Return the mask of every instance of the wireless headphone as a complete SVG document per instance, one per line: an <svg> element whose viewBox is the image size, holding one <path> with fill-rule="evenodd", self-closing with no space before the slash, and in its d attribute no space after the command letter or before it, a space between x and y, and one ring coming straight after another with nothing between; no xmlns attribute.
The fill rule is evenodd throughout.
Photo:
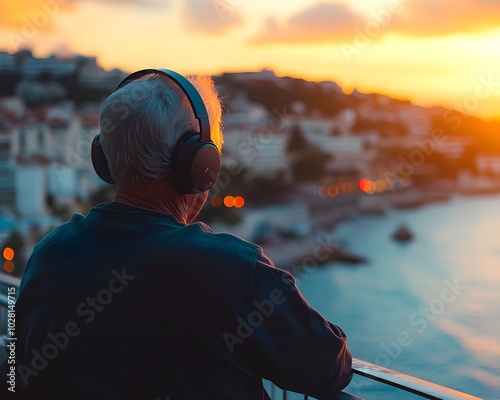
<svg viewBox="0 0 500 400"><path fill-rule="evenodd" d="M172 167L169 173L174 188L181 193L199 193L207 191L216 183L220 170L220 152L211 139L210 130L210 125L206 108L200 95L194 86L183 76L173 71L165 69L145 69L133 73L128 76L120 83L115 91L136 80L171 80L183 91L189 101L195 117L199 123L199 132L193 131L185 132L178 141L173 152ZM104 181L111 184L115 183L111 175L108 163L101 145L99 132L92 141L91 156L93 166L98 176Z"/></svg>

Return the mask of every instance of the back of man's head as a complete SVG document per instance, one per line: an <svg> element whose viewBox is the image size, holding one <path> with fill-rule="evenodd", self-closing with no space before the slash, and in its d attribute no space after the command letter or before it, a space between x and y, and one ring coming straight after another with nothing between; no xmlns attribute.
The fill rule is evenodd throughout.
<svg viewBox="0 0 500 400"><path fill-rule="evenodd" d="M178 140L186 131L199 131L199 126L188 99L175 83L161 80L137 80L129 83L110 95L103 104L100 118L101 130L100 140L114 181L119 185L142 185L151 180L163 180L167 178L172 164L173 151ZM206 76L189 79L201 95L208 112L211 129L211 138L220 151L223 143L221 128L221 105L212 80Z"/></svg>

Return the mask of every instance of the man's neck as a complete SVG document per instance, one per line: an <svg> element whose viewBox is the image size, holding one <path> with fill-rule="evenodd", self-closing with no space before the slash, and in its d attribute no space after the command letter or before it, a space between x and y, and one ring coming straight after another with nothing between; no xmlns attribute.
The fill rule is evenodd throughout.
<svg viewBox="0 0 500 400"><path fill-rule="evenodd" d="M123 186L117 185L117 189L114 201L131 204L135 206L165 213L173 216L181 222L187 225L188 219L188 214L187 205L182 196L173 190L166 182L155 181L151 183L140 187L132 186Z"/></svg>

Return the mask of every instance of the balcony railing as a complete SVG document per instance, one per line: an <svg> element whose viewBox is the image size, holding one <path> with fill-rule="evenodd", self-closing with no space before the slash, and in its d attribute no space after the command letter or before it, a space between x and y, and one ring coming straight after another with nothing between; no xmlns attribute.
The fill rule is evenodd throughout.
<svg viewBox="0 0 500 400"><path fill-rule="evenodd" d="M358 359L353 359L352 365L354 373L365 378L377 381L413 394L425 399L458 400L480 400L480 398L473 396L421 379L393 370L386 368ZM362 399L344 391L337 395L336 400L360 400ZM288 400L289 396L287 391L280 391L283 400ZM311 400L315 398L303 394L303 400ZM272 399L277 400L279 396L273 396ZM274 387L271 392L275 392ZM349 387L345 390L349 391Z"/></svg>
<svg viewBox="0 0 500 400"><path fill-rule="evenodd" d="M402 390L427 399L446 400L480 400L482 399L427 381L396 371L386 368L358 359L353 359L353 369L354 373L368 379L377 381L389 386L395 387ZM5 334L7 325L7 312L8 298L6 294L0 292L0 316L2 323L0 330L0 346L6 346ZM20 279L0 272L0 289L6 293L6 287L15 287L16 291L16 299L19 291ZM292 392L284 391L271 384L271 399L277 400L281 397L282 400L289 400ZM348 393L349 388L348 386L347 391L339 392L335 400L363 400L363 399ZM311 400L315 398L305 395L301 395L304 400Z"/></svg>

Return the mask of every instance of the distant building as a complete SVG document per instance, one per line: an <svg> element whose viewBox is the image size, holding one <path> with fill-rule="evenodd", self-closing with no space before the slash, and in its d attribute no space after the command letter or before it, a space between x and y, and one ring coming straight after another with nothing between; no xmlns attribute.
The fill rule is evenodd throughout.
<svg viewBox="0 0 500 400"><path fill-rule="evenodd" d="M46 215L47 212L45 204L47 192L46 179L46 165L38 163L32 162L25 164L18 164L16 167L16 176L15 180L16 192L16 210L21 217L36 217Z"/></svg>
<svg viewBox="0 0 500 400"><path fill-rule="evenodd" d="M6 73L15 72L17 67L14 56L13 56L6 52L0 51L0 73Z"/></svg>
<svg viewBox="0 0 500 400"><path fill-rule="evenodd" d="M243 81L260 80L266 80L273 81L278 79L275 74L273 70L269 69L262 69L261 71L255 72L239 72L233 73L229 72L224 74L225 77L231 78L235 80Z"/></svg>
<svg viewBox="0 0 500 400"><path fill-rule="evenodd" d="M269 124L269 115L266 109L260 104L252 102L246 99L245 96L236 94L227 100L227 105L228 111L224 118L224 131L230 131L234 128L258 128L263 127Z"/></svg>
<svg viewBox="0 0 500 400"><path fill-rule="evenodd" d="M458 159L462 157L464 153L466 147L472 143L472 137L455 136L451 136L447 135L445 140L435 143L436 151L445 155L452 159Z"/></svg>
<svg viewBox="0 0 500 400"><path fill-rule="evenodd" d="M224 141L223 152L243 167L248 173L248 177L257 176L273 177L282 174L287 179L289 172L289 162L286 152L286 147L288 138L286 126L280 126L284 121L277 121L271 117L262 105L250 102L243 96L235 96L229 103L228 107L229 111L224 118Z"/></svg>
<svg viewBox="0 0 500 400"><path fill-rule="evenodd" d="M12 147L12 138L9 132L4 132L0 131L0 212L12 212L15 210L16 200L16 186L15 165L13 161L11 149Z"/></svg>
<svg viewBox="0 0 500 400"><path fill-rule="evenodd" d="M80 65L78 75L78 82L81 87L88 88L106 89L112 92L126 76L126 73L118 69L114 69L110 71L106 71L98 65L95 57L79 57Z"/></svg>
<svg viewBox="0 0 500 400"><path fill-rule="evenodd" d="M350 128L354 124L355 117L351 112L347 111L339 117L341 118L333 119L301 118L296 122L304 137L310 144L332 156L332 160L327 166L327 171L331 173L336 173L362 171L366 166L375 156L375 150L368 145L376 142L378 138L376 134L366 135L354 135L350 134Z"/></svg>
<svg viewBox="0 0 500 400"><path fill-rule="evenodd" d="M77 71L78 65L75 59L60 59L53 55L47 58L33 58L27 60L20 64L22 79L31 80L37 79L41 74L46 74L53 78L60 78L64 76L74 75Z"/></svg>
<svg viewBox="0 0 500 400"><path fill-rule="evenodd" d="M290 162L288 158L286 150L288 139L288 135L284 133L273 133L272 131L264 129L253 131L243 128L239 129L233 129L225 133L225 148L227 148L227 154L242 166L248 172L248 177L259 176L270 178L282 175L287 180L291 179L290 170Z"/></svg>
<svg viewBox="0 0 500 400"><path fill-rule="evenodd" d="M411 104L410 104L399 107L398 113L401 120L406 126L409 137L423 137L430 136L433 126L433 122L431 113L423 107L418 106Z"/></svg>
<svg viewBox="0 0 500 400"><path fill-rule="evenodd" d="M496 154L491 154L483 153L476 156L476 166L477 170L480 175L500 175L500 155Z"/></svg>

